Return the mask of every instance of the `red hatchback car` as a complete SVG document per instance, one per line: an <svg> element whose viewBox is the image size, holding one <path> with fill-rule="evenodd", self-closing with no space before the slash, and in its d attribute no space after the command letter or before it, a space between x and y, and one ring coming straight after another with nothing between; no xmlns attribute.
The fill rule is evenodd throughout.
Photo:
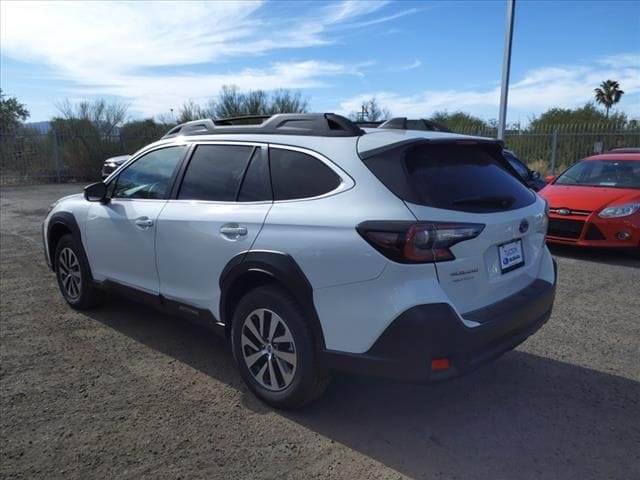
<svg viewBox="0 0 640 480"><path fill-rule="evenodd" d="M547 241L551 243L586 246L630 248L640 250L640 153L611 153L592 156L580 161L555 178L538 193L549 202L549 221Z"/></svg>

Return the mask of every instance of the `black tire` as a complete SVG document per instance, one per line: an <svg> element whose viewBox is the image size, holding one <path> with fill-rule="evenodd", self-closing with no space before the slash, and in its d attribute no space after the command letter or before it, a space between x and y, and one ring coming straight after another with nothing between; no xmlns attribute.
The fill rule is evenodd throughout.
<svg viewBox="0 0 640 480"><path fill-rule="evenodd" d="M319 356L319 351L313 331L300 306L290 294L281 288L272 285L257 288L248 292L240 301L233 315L231 338L234 358L245 382L255 395L266 403L276 408L289 409L298 408L316 399L324 392L330 381L329 373L321 367ZM260 370L258 362L253 365L253 373L244 357L254 351L250 346L242 345L243 329L246 337L246 321L251 318L258 322L256 315L250 318L251 313L264 310L265 334L267 324L277 320L279 332L283 332L287 328L294 342L277 343L273 341L273 357L278 356L279 348L286 344L287 350L295 352L295 367L289 385L283 376L283 363L277 358L273 358L273 363L281 365L273 367L277 378L275 383L270 379L271 375L265 371L262 377L264 383L266 378L274 388L281 387L277 392L258 382L255 369ZM267 366L272 357L271 353L264 353L260 360ZM275 332L272 338L277 338Z"/></svg>
<svg viewBox="0 0 640 480"><path fill-rule="evenodd" d="M65 301L74 309L83 310L92 308L98 305L102 301L104 296L102 292L95 287L87 260L82 247L70 233L62 237L58 242L56 246L54 260L54 265L59 288Z"/></svg>

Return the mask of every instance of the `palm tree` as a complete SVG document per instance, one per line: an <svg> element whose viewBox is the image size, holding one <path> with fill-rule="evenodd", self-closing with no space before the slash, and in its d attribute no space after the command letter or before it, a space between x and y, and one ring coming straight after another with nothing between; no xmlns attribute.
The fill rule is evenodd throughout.
<svg viewBox="0 0 640 480"><path fill-rule="evenodd" d="M604 105L607 119L609 111L612 106L620 101L621 97L624 93L624 91L620 90L620 86L617 81L607 80L600 84L600 87L594 89L596 102Z"/></svg>

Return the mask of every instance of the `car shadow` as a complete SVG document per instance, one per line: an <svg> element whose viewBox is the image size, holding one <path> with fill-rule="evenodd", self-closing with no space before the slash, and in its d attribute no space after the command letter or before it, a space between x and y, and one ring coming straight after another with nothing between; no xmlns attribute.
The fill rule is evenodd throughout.
<svg viewBox="0 0 640 480"><path fill-rule="evenodd" d="M322 398L299 411L277 413L308 429L377 461L411 478L489 478L493 479L556 478L640 478L640 375L636 381L519 351L515 351L469 375L447 382L429 385L397 383L393 381L338 375ZM150 308L115 298L102 309L87 313L90 317L138 342L172 357L240 391L243 405L258 415L274 411L255 398L244 385L235 367L228 343L203 327L158 313Z"/></svg>
<svg viewBox="0 0 640 480"><path fill-rule="evenodd" d="M549 249L553 255L567 258L611 265L640 268L640 257L637 252L635 253L630 250L623 251L618 249L613 249L589 247L582 247L566 245L554 245L548 244Z"/></svg>

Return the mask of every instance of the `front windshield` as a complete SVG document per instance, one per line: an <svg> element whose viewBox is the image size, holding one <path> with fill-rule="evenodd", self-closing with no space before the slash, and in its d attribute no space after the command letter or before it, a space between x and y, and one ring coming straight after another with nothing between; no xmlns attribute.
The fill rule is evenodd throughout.
<svg viewBox="0 0 640 480"><path fill-rule="evenodd" d="M570 168L557 178L555 185L573 185L603 187L640 189L640 161L636 160L588 160L579 163Z"/></svg>

